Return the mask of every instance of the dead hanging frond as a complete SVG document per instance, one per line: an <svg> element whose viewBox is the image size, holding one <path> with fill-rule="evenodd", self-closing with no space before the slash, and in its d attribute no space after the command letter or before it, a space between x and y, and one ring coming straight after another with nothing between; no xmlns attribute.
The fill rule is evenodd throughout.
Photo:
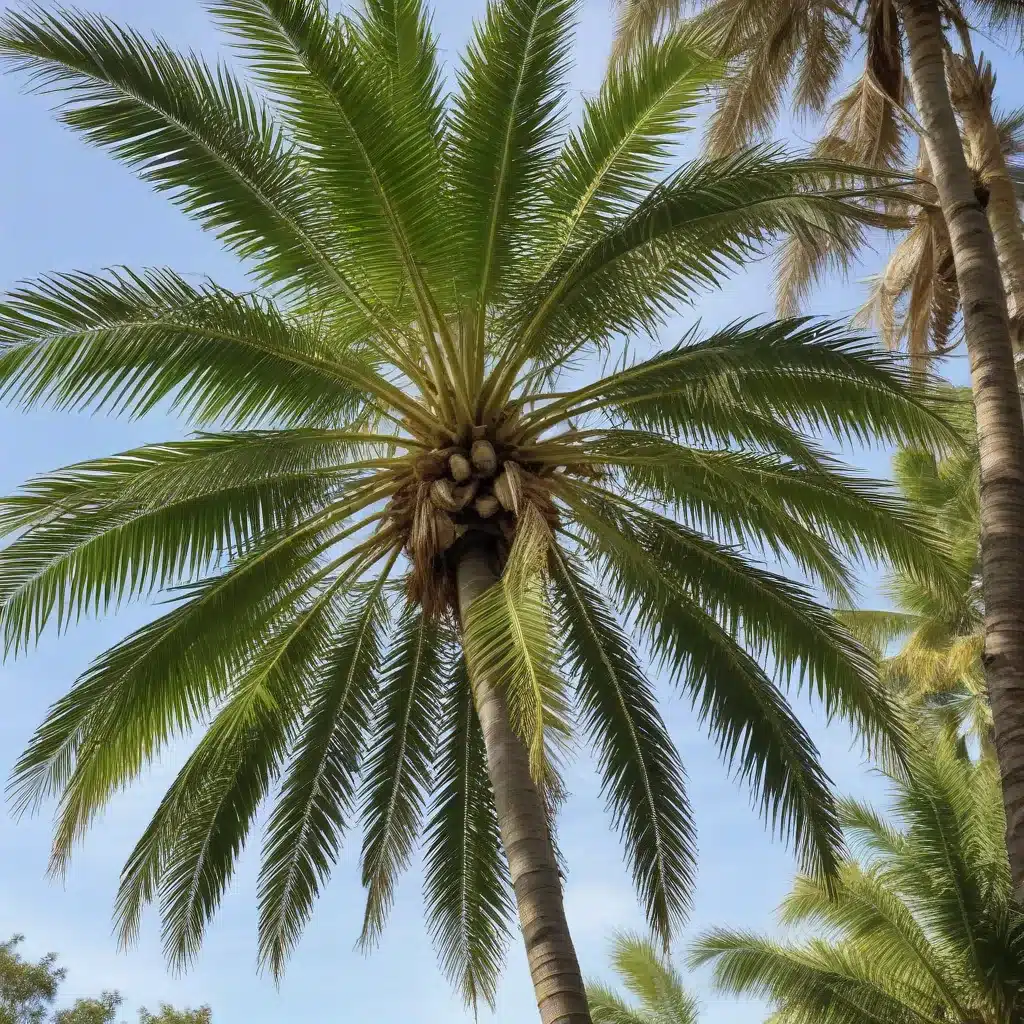
<svg viewBox="0 0 1024 1024"><path fill-rule="evenodd" d="M611 56L612 63L623 60L637 47L677 22L681 13L681 0L614 0L618 10Z"/></svg>

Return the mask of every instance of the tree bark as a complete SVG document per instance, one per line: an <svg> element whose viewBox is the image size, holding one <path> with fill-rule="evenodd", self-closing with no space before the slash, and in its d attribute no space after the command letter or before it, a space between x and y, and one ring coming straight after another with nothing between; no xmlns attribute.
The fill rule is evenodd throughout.
<svg viewBox="0 0 1024 1024"><path fill-rule="evenodd" d="M1007 821L1007 844L1016 897L1024 896L1024 424L1016 381L1005 298L995 248L987 219L973 188L945 77L942 24L937 0L904 0L902 14L908 43L914 98L944 215L948 224L960 290L978 428L981 470L981 565L985 612L983 661L994 722L995 745L999 762Z"/></svg>
<svg viewBox="0 0 1024 1024"><path fill-rule="evenodd" d="M1012 341L1016 352L1020 351L1024 338L1024 225L1021 219L1015 183L1011 177L992 109L992 89L995 80L986 61L980 68L972 55L952 59L956 61L951 76L953 100L963 119L965 137L972 154L972 161L988 193L986 213L992 234L1006 294Z"/></svg>
<svg viewBox="0 0 1024 1024"><path fill-rule="evenodd" d="M495 682L469 668L475 701L483 733L490 781L493 789L501 837L511 875L524 944L542 1024L591 1024L583 979L565 915L561 879L548 826L544 800L530 773L527 748L512 728L504 695ZM464 620L471 603L499 579L496 562L483 544L468 543L458 557L457 578L460 615Z"/></svg>

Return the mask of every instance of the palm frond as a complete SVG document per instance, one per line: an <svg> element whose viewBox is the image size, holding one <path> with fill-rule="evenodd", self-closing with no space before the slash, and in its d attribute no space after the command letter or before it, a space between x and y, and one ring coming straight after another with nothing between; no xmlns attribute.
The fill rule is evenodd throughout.
<svg viewBox="0 0 1024 1024"><path fill-rule="evenodd" d="M435 765L435 797L426 831L425 868L425 897L428 923L444 972L458 988L466 1002L474 1007L482 1000L492 1007L508 938L513 906L508 870L501 852L497 818L487 772L483 739L464 662L461 658L449 682L442 717L447 729Z"/></svg>
<svg viewBox="0 0 1024 1024"><path fill-rule="evenodd" d="M647 939L635 933L617 933L613 940L610 960L613 968L626 987L638 1000L651 1019L673 1024L696 1024L698 1015L696 1001L686 989L678 972L668 961L664 953L659 953Z"/></svg>
<svg viewBox="0 0 1024 1024"><path fill-rule="evenodd" d="M557 134L564 116L563 99L568 63L570 32L577 5L575 0L509 0L500 4L488 4L485 20L477 25L458 72L460 89L455 99L451 125L450 181L456 234L455 265L464 294L474 302L477 333L481 333L486 306L508 291L517 250L534 231L539 214L536 198L557 155Z"/></svg>
<svg viewBox="0 0 1024 1024"><path fill-rule="evenodd" d="M608 226L599 238L568 250L525 299L520 357L550 359L552 345L565 346L579 337L601 338L639 330L654 333L669 310L690 299L699 288L714 286L728 270L762 249L774 237L812 223L819 231L871 217L859 200L868 194L864 189L822 189L821 180L836 172L836 164L786 159L776 147L760 147L722 158L694 160L654 189L626 215ZM881 188L875 195L892 194L892 188Z"/></svg>
<svg viewBox="0 0 1024 1024"><path fill-rule="evenodd" d="M827 777L820 765L815 747L764 670L712 613L703 608L681 582L677 568L659 562L640 544L632 540L632 530L613 509L590 510L586 502L576 501L571 508L591 540L590 553L605 569L617 605L634 621L641 635L674 681L688 688L703 722L710 728L726 761L752 789L764 815L785 837L793 839L806 863L827 877L837 871L842 841Z"/></svg>
<svg viewBox="0 0 1024 1024"><path fill-rule="evenodd" d="M103 410L140 416L164 401L194 422L237 426L268 418L334 425L356 418L372 391L389 396L396 389L381 378L365 355L335 348L315 321L290 318L266 299L230 293L209 282L196 286L167 269L139 274L123 269L102 275L79 274L57 275L17 288L0 307L0 394L27 407L44 402L58 408Z"/></svg>
<svg viewBox="0 0 1024 1024"><path fill-rule="evenodd" d="M421 610L410 607L404 612L391 639L391 650L381 670L380 692L375 713L374 736L363 765L362 821L363 825L362 873L367 899L360 944L367 949L378 938L392 903L397 876L408 864L420 830L424 802L431 783L432 764L439 737L444 674L451 659L443 630L426 618Z"/></svg>
<svg viewBox="0 0 1024 1024"><path fill-rule="evenodd" d="M720 72L720 62L705 55L706 37L690 29L678 29L662 40L643 43L624 61L612 65L597 97L585 103L581 124L567 138L546 190L557 227L558 248L553 260L579 238L599 234L609 218L622 214L656 184L653 177L663 168L675 138Z"/></svg>
<svg viewBox="0 0 1024 1024"><path fill-rule="evenodd" d="M920 383L893 358L836 324L800 318L762 324L738 323L698 341L694 331L674 347L556 399L550 407L525 420L546 426L599 409L622 416L632 426L674 437L731 439L728 419L735 415L742 429L753 422L743 416L745 410L776 426L794 431L823 432L851 442L870 443L872 439L936 448L958 447L961 440L942 415L950 404L950 394L931 382Z"/></svg>
<svg viewBox="0 0 1024 1024"><path fill-rule="evenodd" d="M290 130L305 159L311 179L352 248L351 256L374 293L393 303L399 296L399 282L407 281L422 316L430 316L420 265L436 266L438 250L448 239L439 222L441 186L436 128L438 95L433 44L418 3L371 3L359 24L333 17L324 5L303 0L217 0L209 5L216 18L237 38L239 49L264 86L276 96ZM394 61L394 30L401 30L414 53L409 60ZM390 73L382 77L378 61L388 61Z"/></svg>
<svg viewBox="0 0 1024 1024"><path fill-rule="evenodd" d="M375 695L389 613L384 590L393 560L393 556L377 580L358 590L352 606L336 624L330 647L325 651L318 684L311 689L276 806L268 824L259 888L260 932L260 958L278 977L312 910L313 899L330 872L354 808L358 768Z"/></svg>
<svg viewBox="0 0 1024 1024"><path fill-rule="evenodd" d="M556 549L552 552L553 582L564 627L564 655L576 683L576 696L590 740L597 747L604 792L626 847L628 861L651 927L666 946L688 909L694 877L695 843L683 767L655 704L653 692L619 624L593 584L573 567L571 558Z"/></svg>
<svg viewBox="0 0 1024 1024"><path fill-rule="evenodd" d="M37 8L29 12L8 11L0 23L0 56L16 69L27 72L35 88L62 95L61 120L132 167L159 190L170 192L177 203L244 259L253 261L264 283L294 288L300 285L342 298L353 289L342 273L337 235L329 230L311 201L301 167L267 109L224 67L210 69L196 56L181 57L161 40L152 41L103 17L66 9L52 14Z"/></svg>
<svg viewBox="0 0 1024 1024"><path fill-rule="evenodd" d="M922 1012L920 994L911 990L893 991L884 972L879 970L854 946L813 940L799 949L748 933L719 929L703 935L690 951L689 962L694 967L713 962L713 979L717 990L732 994L765 998L782 1006L782 1019L790 1024L862 1024L865 1019L878 1020L929 1019L935 1002Z"/></svg>
<svg viewBox="0 0 1024 1024"><path fill-rule="evenodd" d="M315 530L308 528L267 543L223 572L193 589L191 598L107 651L53 707L13 769L10 786L17 808L24 810L55 794L61 798L60 820L54 843L53 868L62 869L73 845L114 792L134 779L172 737L188 733L251 663L254 651L306 590L315 571Z"/></svg>

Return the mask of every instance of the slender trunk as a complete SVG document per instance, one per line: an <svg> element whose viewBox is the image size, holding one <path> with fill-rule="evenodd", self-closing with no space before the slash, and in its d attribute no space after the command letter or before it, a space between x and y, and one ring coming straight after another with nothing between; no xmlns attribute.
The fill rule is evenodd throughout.
<svg viewBox="0 0 1024 1024"><path fill-rule="evenodd" d="M975 159L975 165L988 192L986 214L992 233L1006 295L1014 348L1019 352L1024 342L1024 225L1021 219L1015 184L1011 177L999 133L992 114L991 94L994 78L986 64L980 71L973 59L960 58L952 76L954 101L963 118L964 133Z"/></svg>
<svg viewBox="0 0 1024 1024"><path fill-rule="evenodd" d="M484 738L489 775L493 790L501 836L510 871L528 963L543 1024L587 1024L591 1022L582 976L564 911L561 880L548 827L544 801L530 774L527 748L512 727L503 693L489 678L471 672L471 680ZM459 557L457 573L459 607L463 620L472 602L499 578L495 564L484 545L467 546Z"/></svg>
<svg viewBox="0 0 1024 1024"><path fill-rule="evenodd" d="M1024 896L1024 426L1015 376L1005 299L991 231L972 184L946 83L940 10L936 0L904 0L902 13L908 42L914 98L941 205L948 225L961 295L979 437L981 472L981 559L985 622L985 676L993 713L995 742L1002 780L1010 864L1017 898Z"/></svg>

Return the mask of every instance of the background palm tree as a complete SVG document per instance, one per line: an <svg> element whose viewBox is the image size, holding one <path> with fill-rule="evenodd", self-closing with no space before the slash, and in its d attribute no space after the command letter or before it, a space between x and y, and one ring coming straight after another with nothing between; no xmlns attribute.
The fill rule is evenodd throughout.
<svg viewBox="0 0 1024 1024"><path fill-rule="evenodd" d="M954 604L912 573L893 572L884 579L883 591L895 605L894 610L853 610L837 612L839 617L880 659L882 679L906 701L911 711L947 726L955 736L968 731L980 742L982 750L991 754L991 714L986 695L981 659L983 644L978 559L980 541L977 449L970 441L973 425L968 396L963 406L964 450L941 456L929 451L904 449L894 458L894 476L903 494L942 530L959 598ZM902 645L893 653L893 644Z"/></svg>
<svg viewBox="0 0 1024 1024"><path fill-rule="evenodd" d="M1009 317L994 240L966 159L945 69L951 50L944 23L966 30L968 17L1020 46L1024 7L1018 0L993 0L961 6L956 0L873 0L865 4L828 0L795 4L787 0L709 0L695 18L731 64L707 130L710 153L727 153L772 130L788 89L796 112L830 113L825 141L841 150L843 158L870 167L893 167L902 164L908 99L913 96L915 128L919 127L944 219L964 314L964 325L977 417L982 487L982 569L986 682L993 711L996 750L1002 767L1011 865L1017 889L1024 899L1024 701L1019 700L1020 680L1024 678L1024 423L1015 372ZM680 0L621 0L621 52L679 16ZM852 89L831 103L853 42L864 43L865 69Z"/></svg>
<svg viewBox="0 0 1024 1024"><path fill-rule="evenodd" d="M635 1002L623 998L610 987L596 983L587 984L587 992L594 1024L697 1024L699 1013L696 1001L687 991L680 974L651 940L638 935L626 933L614 936L610 957L611 965L617 976Z"/></svg>
<svg viewBox="0 0 1024 1024"><path fill-rule="evenodd" d="M778 686L793 674L886 750L900 741L869 656L804 587L765 569L739 542L791 558L834 596L849 592L848 552L865 551L940 579L945 569L920 521L880 484L856 480L813 446L812 431L924 444L950 437L933 396L865 343L803 320L741 325L625 359L616 339L659 327L665 314L779 231L862 216L857 192L814 189L823 168L761 149L666 171L678 130L720 69L679 32L650 47L613 73L576 130L564 135L565 81L575 6L570 0L506 0L487 7L447 98L425 7L415 0L368 0L360 13L335 19L318 0L218 0L211 7L270 98L269 106L234 77L95 15L9 13L0 24L0 52L42 87L60 89L62 120L131 165L248 261L261 290L236 293L165 270L58 275L20 286L0 308L0 380L9 399L138 415L165 403L206 434L73 466L34 481L3 505L1 527L14 538L0 556L0 621L9 651L23 650L43 630L163 589L178 599L172 609L101 656L52 710L14 770L13 790L22 809L59 797L52 866L58 872L101 809L180 733L203 732L125 867L115 916L122 941L132 941L149 902L160 902L167 955L179 966L194 958L263 801L272 799L259 885L260 960L280 972L336 859L345 832L359 821L367 899L361 942L374 943L393 900L396 879L425 835L427 915L444 967L470 1000L492 998L515 903L543 1021L584 1022L589 1014L563 904L552 826L559 797L558 755L574 724L593 749L650 927L666 941L687 907L695 852L682 768L630 635L636 635L694 705L771 820L793 837L807 868L828 875L838 863L839 825L818 755Z"/></svg>
<svg viewBox="0 0 1024 1024"><path fill-rule="evenodd" d="M785 927L814 930L812 936L784 941L720 928L698 939L689 959L694 966L712 963L718 990L770 999L774 1009L771 1020L783 1024L859 1024L906 1021L1005 1024L1018 1020L1024 996L1024 917L1013 896L1003 838L1004 822L997 768L990 758L971 764L948 739L921 751L910 780L893 780L893 821L886 820L870 807L849 800L842 804L844 828L859 857L846 862L834 894L818 881L801 876L780 909L780 918Z"/></svg>

